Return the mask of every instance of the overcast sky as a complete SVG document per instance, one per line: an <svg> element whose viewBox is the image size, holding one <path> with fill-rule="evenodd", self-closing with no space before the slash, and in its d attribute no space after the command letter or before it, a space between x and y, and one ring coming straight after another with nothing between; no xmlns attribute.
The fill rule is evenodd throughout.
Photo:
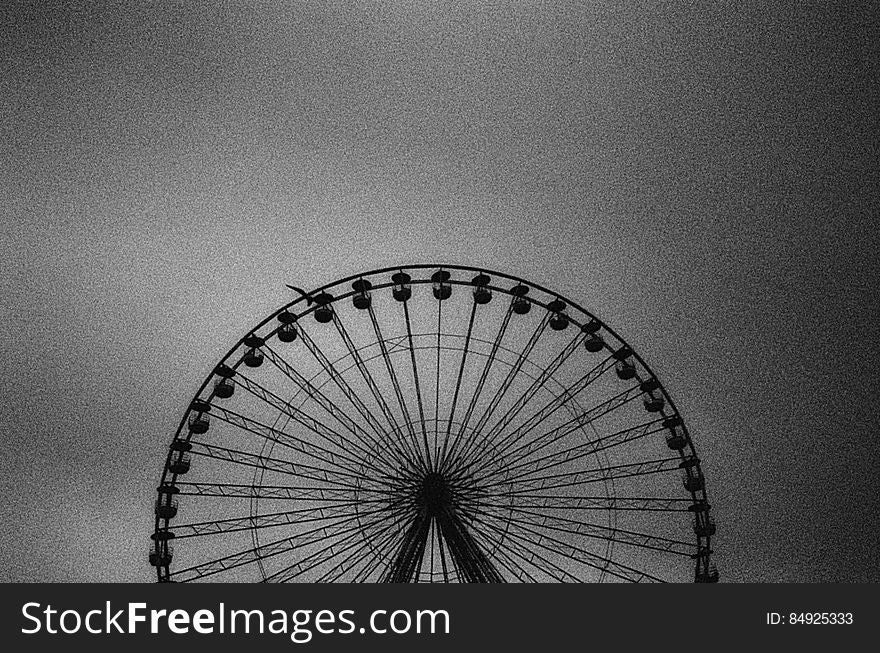
<svg viewBox="0 0 880 653"><path fill-rule="evenodd" d="M284 283L311 288L359 271L403 263L441 261L500 269L558 290L600 316L634 346L660 375L688 423L701 456L718 525L717 559L724 581L880 581L877 323L878 60L877 22L867 12L823 3L733 3L726 9L692 9L689 3L367 3L349 11L331 3L186 3L69 9L4 6L0 91L0 253L3 348L2 581L153 580L146 558L155 492L168 445L186 404L214 363L255 323L291 297Z"/></svg>

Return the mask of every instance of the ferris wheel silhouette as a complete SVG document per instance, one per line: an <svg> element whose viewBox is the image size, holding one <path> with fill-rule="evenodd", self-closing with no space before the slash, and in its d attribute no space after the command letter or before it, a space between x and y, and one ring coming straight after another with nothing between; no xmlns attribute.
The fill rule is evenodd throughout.
<svg viewBox="0 0 880 653"><path fill-rule="evenodd" d="M412 265L371 271L341 279L309 292L291 285L298 296L253 327L220 359L190 401L169 447L157 491L150 560L160 582L216 581L303 582L599 582L718 581L711 545L715 530L701 465L690 434L670 395L644 360L607 324L562 295L509 274L458 265Z"/></svg>

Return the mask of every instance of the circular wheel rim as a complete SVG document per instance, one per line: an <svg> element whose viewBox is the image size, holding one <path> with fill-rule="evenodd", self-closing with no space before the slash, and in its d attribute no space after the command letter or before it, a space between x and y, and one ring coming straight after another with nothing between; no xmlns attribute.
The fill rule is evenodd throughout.
<svg viewBox="0 0 880 653"><path fill-rule="evenodd" d="M643 358L611 327L573 301L542 286L502 272L465 266L426 264L388 267L346 277L300 295L265 318L235 344L204 380L183 415L168 452L159 485L150 559L160 581L228 579L228 572L248 566L259 569L260 581L328 580L405 582L602 581L648 581L683 580L666 572L666 559L685 560L696 582L716 582L711 543L715 531L699 457L675 402ZM266 512L287 491L266 481L266 474L277 479L279 437L302 406L320 403L313 387L337 382L332 368L348 358L347 372L360 372L382 415L360 413L365 422L374 421L376 451L341 440L322 455L301 435L297 459L286 461L308 471L300 498L305 507ZM292 378L296 368L272 348L292 314L302 342L310 338L307 326L336 331L349 353L324 365L325 379L314 376L286 399L248 378L248 356L259 356ZM576 352L591 355L598 375L577 392L570 386L553 411L567 410L577 435L553 449L563 439L527 439L528 427L545 424L539 411L517 425L516 419L552 381L566 387L554 376ZM225 408L219 383L225 378L277 410L261 446L247 457L201 439L210 431L210 418L241 428L243 414ZM508 322L529 316L514 312L517 301L527 301L533 319L540 314L537 338L555 331L575 334L569 353L550 374L526 354L513 363L493 357L502 347ZM625 388L610 413L640 397L653 418L607 434L597 430L596 421L576 396L610 371ZM511 369L475 423L481 393L476 389L463 419L454 398L447 420L438 396L451 394L439 379L459 374L454 397L459 393L467 360L485 359L483 370ZM384 363L393 381L389 357L410 358L418 415L408 415L406 398L399 402L401 425L382 434L383 416L389 428L395 423L390 385L370 387L362 363L366 356ZM191 461L205 455L206 445L212 459L255 468L250 484L186 480ZM190 505L205 498L248 499L251 513L179 523L178 498ZM479 310L505 296L511 299L491 352L480 351L471 330ZM682 496L620 496L633 477L677 473L683 475ZM405 289L409 291L391 301L405 314L406 334L383 340L372 298ZM432 413L419 382L419 339L436 337L436 398ZM452 346L461 333L444 333L442 309L461 294L470 300L470 325L462 348ZM667 455L615 465L608 452L651 437L666 439ZM427 284L437 311L437 331L414 334L409 306ZM340 317L345 308L371 317L376 341L358 348ZM691 530L689 541L664 529L632 529L631 514L675 514L678 531ZM208 558L177 565L173 544L186 538L191 542L210 542ZM229 552L216 545L220 535L249 531L252 547ZM539 388L521 405L517 401L504 413L505 396L518 380ZM568 470L566 456L593 457L598 467ZM459 370L441 365L441 350L462 356ZM601 483L605 497L584 496L576 486ZM334 473L347 483L320 487L320 477ZM601 337L601 350L585 352L587 339ZM313 339L308 352L319 361L321 348ZM481 289L490 292L486 305L476 298ZM631 563L634 550L651 553ZM359 399L354 392L348 403L356 409ZM285 555L285 566L273 565L279 555ZM353 472L360 456L361 476ZM355 303L366 295L368 307ZM434 423L433 447L428 433ZM394 355L386 350L396 340ZM317 419L314 434L322 433Z"/></svg>

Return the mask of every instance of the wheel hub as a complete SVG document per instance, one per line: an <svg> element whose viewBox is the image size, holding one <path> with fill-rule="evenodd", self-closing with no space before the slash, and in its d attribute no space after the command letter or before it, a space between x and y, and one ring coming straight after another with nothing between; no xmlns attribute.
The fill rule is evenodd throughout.
<svg viewBox="0 0 880 653"><path fill-rule="evenodd" d="M431 516L435 516L452 506L452 494L445 478L441 473L435 472L430 472L424 476L419 493L418 502L427 508L428 512Z"/></svg>

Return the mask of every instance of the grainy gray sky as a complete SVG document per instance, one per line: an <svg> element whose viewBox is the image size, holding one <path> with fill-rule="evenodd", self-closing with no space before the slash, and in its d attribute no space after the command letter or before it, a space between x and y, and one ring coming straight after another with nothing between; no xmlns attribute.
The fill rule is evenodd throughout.
<svg viewBox="0 0 880 653"><path fill-rule="evenodd" d="M289 297L283 283L313 287L362 270L410 262L441 261L500 269L555 288L604 318L644 355L676 399L702 454L719 528L718 562L726 581L879 581L877 337L878 42L876 18L847 3L740 3L724 8L678 3L362 3L355 9L328 2L62 6L3 5L0 174L3 359L2 580L152 580L145 558L155 489L168 443L189 398L216 361L247 329Z"/></svg>

